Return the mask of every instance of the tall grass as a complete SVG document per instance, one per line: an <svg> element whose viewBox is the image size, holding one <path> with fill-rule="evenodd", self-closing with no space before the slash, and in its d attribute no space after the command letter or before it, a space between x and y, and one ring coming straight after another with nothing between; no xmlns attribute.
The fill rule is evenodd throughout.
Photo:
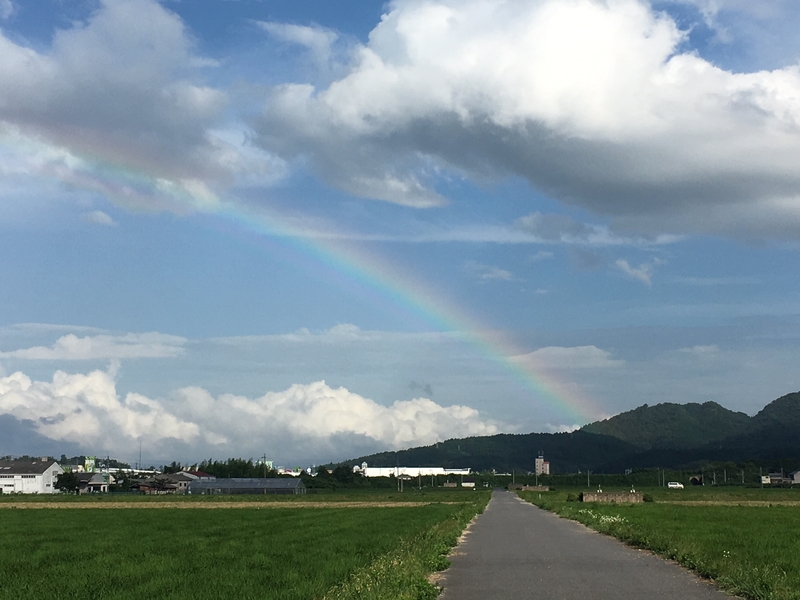
<svg viewBox="0 0 800 600"><path fill-rule="evenodd" d="M488 494L482 494L473 502L465 505L431 528L403 541L399 547L351 575L348 579L332 588L325 596L324 600L433 600L438 596L440 589L428 580L428 574L446 569L450 565L447 555L458 542L459 537L471 520L484 509L490 498Z"/></svg>
<svg viewBox="0 0 800 600"><path fill-rule="evenodd" d="M631 505L591 504L565 501L561 494L527 493L520 494L523 498L565 517L579 521L599 531L616 537L631 545L648 549L664 557L675 560L702 576L716 580L722 588L740 596L754 600L800 600L800 509L793 506L751 506L717 505L690 506L657 502ZM710 491L704 499L714 502L714 496ZM756 500L757 494L747 494L748 499ZM731 500L725 496L721 501Z"/></svg>
<svg viewBox="0 0 800 600"><path fill-rule="evenodd" d="M0 597L22 600L48 598L71 599L210 598L264 599L271 600L319 598L338 584L368 570L390 553L396 557L398 547L416 548L414 540L439 530L437 524L463 521L464 505L433 504L419 507L326 509L310 510L288 508L279 511L244 508L233 510L129 509L35 511L8 509L0 511Z"/></svg>

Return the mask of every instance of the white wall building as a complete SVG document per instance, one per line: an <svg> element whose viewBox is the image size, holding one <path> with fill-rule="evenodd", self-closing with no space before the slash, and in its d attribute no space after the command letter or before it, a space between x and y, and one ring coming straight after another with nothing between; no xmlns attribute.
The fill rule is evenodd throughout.
<svg viewBox="0 0 800 600"><path fill-rule="evenodd" d="M50 494L58 492L55 487L57 476L65 472L56 461L46 458L38 459L0 460L0 493Z"/></svg>
<svg viewBox="0 0 800 600"><path fill-rule="evenodd" d="M413 478L431 476L464 476L470 474L470 469L446 469L442 467L369 467L365 464L360 467L355 467L354 471L359 472L366 477L384 477L405 475Z"/></svg>
<svg viewBox="0 0 800 600"><path fill-rule="evenodd" d="M550 475L550 463L544 459L545 458L541 455L535 459L535 475Z"/></svg>

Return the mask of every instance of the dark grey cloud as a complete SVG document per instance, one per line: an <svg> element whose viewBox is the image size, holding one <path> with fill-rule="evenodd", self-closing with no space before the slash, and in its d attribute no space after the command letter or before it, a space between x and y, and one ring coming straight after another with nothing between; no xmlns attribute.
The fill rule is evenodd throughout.
<svg viewBox="0 0 800 600"><path fill-rule="evenodd" d="M432 398L434 394L432 384L424 382L411 381L409 384L409 389L416 393L417 392L422 392L427 398Z"/></svg>

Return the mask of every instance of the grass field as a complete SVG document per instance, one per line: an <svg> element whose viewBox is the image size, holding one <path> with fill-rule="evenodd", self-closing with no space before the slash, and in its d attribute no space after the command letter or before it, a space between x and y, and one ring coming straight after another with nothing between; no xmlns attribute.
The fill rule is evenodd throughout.
<svg viewBox="0 0 800 600"><path fill-rule="evenodd" d="M329 507L312 509L287 506L279 510L267 510L271 502L264 500L261 507L239 508L231 501L218 510L189 510L161 506L157 509L127 503L125 508L38 510L0 509L0 597L17 599L62 598L237 598L281 599L332 598L435 598L436 590L424 579L428 573L447 566L445 555L469 520L486 505L488 493L460 494L460 502L394 506L388 494L383 497L389 505L380 506L373 495L367 505L344 508Z"/></svg>
<svg viewBox="0 0 800 600"><path fill-rule="evenodd" d="M519 493L521 497L565 517L577 520L599 531L615 536L634 546L649 549L660 555L677 561L701 575L716 580L722 588L741 596L755 600L800 600L800 507L795 504L800 498L797 490L731 488L683 490L654 489L638 490L653 496L654 502L634 505L590 504L566 501L568 490L544 493L528 492Z"/></svg>

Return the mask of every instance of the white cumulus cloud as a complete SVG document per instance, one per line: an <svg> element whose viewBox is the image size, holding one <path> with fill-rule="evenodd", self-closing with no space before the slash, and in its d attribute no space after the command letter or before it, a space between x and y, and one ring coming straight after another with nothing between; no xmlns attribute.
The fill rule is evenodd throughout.
<svg viewBox="0 0 800 600"><path fill-rule="evenodd" d="M300 438L324 439L336 435L356 435L370 438L391 449L436 442L439 439L472 435L487 435L498 432L497 425L482 420L477 410L464 406L443 407L424 397L397 401L389 406L384 406L341 387L333 388L322 381L305 385L297 384L282 392L271 392L254 399L226 394L214 398L207 391L197 388L185 388L178 392L182 414L191 414L230 439L243 435L262 435L270 431L284 431Z"/></svg>
<svg viewBox="0 0 800 600"><path fill-rule="evenodd" d="M0 379L0 414L34 422L37 433L52 439L73 442L87 448L117 448L123 438L136 439L145 436L155 444L168 439L190 443L200 438L200 429L196 424L184 421L169 413L161 403L136 394L130 394L121 399L117 393L112 373L94 371L87 374L69 374L58 370L50 382L34 381L20 371Z"/></svg>
<svg viewBox="0 0 800 600"><path fill-rule="evenodd" d="M577 430L581 428L581 425L577 424L565 425L554 425L549 423L545 425L545 429L550 433L570 433Z"/></svg>
<svg viewBox="0 0 800 600"><path fill-rule="evenodd" d="M116 388L114 369L108 372L94 371L85 375L56 372L51 382L33 380L20 371L0 379L0 414L32 422L36 432L51 439L76 443L87 449L100 447L110 451L131 451L139 438L146 439L151 451L180 448L182 455L202 456L211 451L240 455L264 451L277 455L310 458L316 452L317 461L345 458L363 448L373 451L429 444L441 439L498 433L502 425L482 418L478 411L466 406L441 406L426 398L401 399L386 407L341 387L333 389L323 381L305 385L297 384L282 392L270 392L256 399L227 393L214 397L203 388L189 387L178 390L169 398L156 400L131 391L122 398Z"/></svg>
<svg viewBox="0 0 800 600"><path fill-rule="evenodd" d="M35 176L55 177L77 187L99 192L126 206L135 208L183 210L204 209L217 204L219 191L243 177L242 168L250 172L280 170L280 161L271 160L260 150L249 151L217 134L230 99L226 92L204 84L204 69L215 64L197 55L192 38L181 19L155 0L103 0L87 20L56 31L50 47L32 49L0 31L0 141L15 149L17 169Z"/></svg>
<svg viewBox="0 0 800 600"><path fill-rule="evenodd" d="M303 156L328 181L354 194L422 208L446 202L435 186L441 168L463 173L479 180L517 174L548 195L610 217L612 227L652 235L665 232L800 238L800 127L800 68L795 64L769 71L735 72L720 68L684 47L687 36L671 17L642 0L395 0L367 43L357 48L347 74L319 90L308 84L289 84L276 88L267 105L259 130L261 144L287 158Z"/></svg>

